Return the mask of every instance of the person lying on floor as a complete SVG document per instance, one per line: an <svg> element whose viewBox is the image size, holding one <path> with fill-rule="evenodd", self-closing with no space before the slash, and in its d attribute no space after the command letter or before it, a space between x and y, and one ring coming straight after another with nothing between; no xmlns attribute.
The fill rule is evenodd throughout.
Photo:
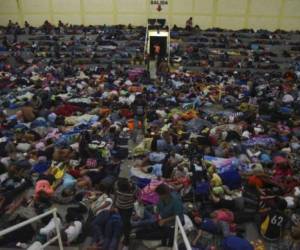
<svg viewBox="0 0 300 250"><path fill-rule="evenodd" d="M20 202L16 201L11 207L10 204L14 202L15 199L25 191L32 186L32 183L31 178L27 173L26 175L26 170L23 165L21 161L18 162L12 163L8 169L8 171L2 164L3 170L7 173L4 177L1 182L0 199L0 208L2 212L6 212L4 211L7 210L7 212L11 212L16 208L15 206Z"/></svg>
<svg viewBox="0 0 300 250"><path fill-rule="evenodd" d="M116 208L112 208L112 209L101 212L91 224L92 234L93 241L91 247L99 247L102 249L113 250L117 250L119 246L119 242L121 238L123 231L123 225L121 217Z"/></svg>

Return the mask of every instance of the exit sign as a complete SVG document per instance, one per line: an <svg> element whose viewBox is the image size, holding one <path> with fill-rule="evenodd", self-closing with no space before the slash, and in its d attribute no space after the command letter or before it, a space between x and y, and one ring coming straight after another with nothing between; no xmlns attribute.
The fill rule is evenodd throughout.
<svg viewBox="0 0 300 250"><path fill-rule="evenodd" d="M151 0L151 5L168 5L168 1L166 0Z"/></svg>

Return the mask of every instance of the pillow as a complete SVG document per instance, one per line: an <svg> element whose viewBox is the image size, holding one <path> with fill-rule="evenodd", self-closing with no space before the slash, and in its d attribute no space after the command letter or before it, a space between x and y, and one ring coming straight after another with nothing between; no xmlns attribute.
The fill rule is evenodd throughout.
<svg viewBox="0 0 300 250"><path fill-rule="evenodd" d="M27 143L18 143L16 148L17 150L18 151L24 153L28 152L31 148L31 144Z"/></svg>

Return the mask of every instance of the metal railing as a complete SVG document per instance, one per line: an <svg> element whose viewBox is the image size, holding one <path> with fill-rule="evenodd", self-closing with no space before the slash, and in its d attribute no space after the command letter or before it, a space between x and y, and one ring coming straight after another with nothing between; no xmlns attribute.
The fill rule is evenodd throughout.
<svg viewBox="0 0 300 250"><path fill-rule="evenodd" d="M185 246L186 250L192 250L191 246L184 229L179 217L177 216L176 215L175 224L174 237L173 250L178 250L178 237L179 233L180 233L183 239Z"/></svg>
<svg viewBox="0 0 300 250"><path fill-rule="evenodd" d="M62 250L63 250L63 245L60 232L58 221L57 213L57 209L55 208L35 217L29 219L20 223L0 231L0 237L5 235L16 230L34 222L43 218L51 214L53 214L53 216L55 223L56 232L56 236L50 239L45 243L41 246L41 250L48 246L57 240L59 244L59 249Z"/></svg>

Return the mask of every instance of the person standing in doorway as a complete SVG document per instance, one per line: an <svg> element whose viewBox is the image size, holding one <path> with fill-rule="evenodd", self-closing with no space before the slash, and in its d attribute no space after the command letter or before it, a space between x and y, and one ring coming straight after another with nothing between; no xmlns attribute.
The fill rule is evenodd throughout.
<svg viewBox="0 0 300 250"><path fill-rule="evenodd" d="M159 43L157 43L152 47L154 47L154 51L155 55L156 56L160 55L160 52L161 48Z"/></svg>
<svg viewBox="0 0 300 250"><path fill-rule="evenodd" d="M152 47L154 48L154 52L156 64L156 69L158 69L160 59L161 47L159 43L157 43Z"/></svg>

